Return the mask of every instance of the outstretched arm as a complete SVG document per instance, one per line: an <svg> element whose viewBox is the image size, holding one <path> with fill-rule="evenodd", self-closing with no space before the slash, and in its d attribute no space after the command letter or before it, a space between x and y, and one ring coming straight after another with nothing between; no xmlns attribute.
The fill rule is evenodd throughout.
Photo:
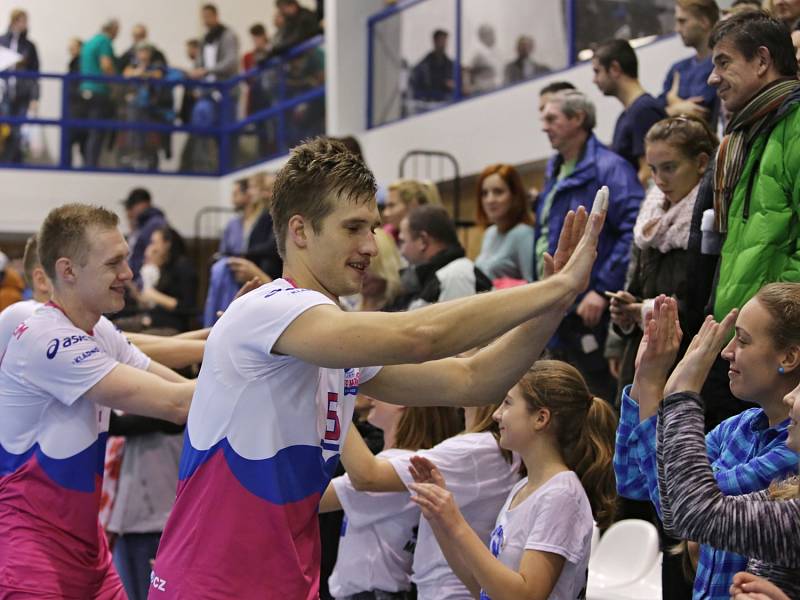
<svg viewBox="0 0 800 600"><path fill-rule="evenodd" d="M87 399L99 405L135 414L167 420L179 424L185 423L195 386L195 381L178 383L166 380L162 375L162 369L168 371L165 367L158 365L153 367L154 372L145 371L120 363L84 394Z"/></svg>
<svg viewBox="0 0 800 600"><path fill-rule="evenodd" d="M383 401L400 404L472 406L498 403L538 358L561 321L564 313L575 298L567 293L536 316L519 325L488 346L469 358L450 358L418 365L404 365L387 367L363 386L365 393ZM570 269L575 259L582 257L593 243L584 232L586 228L586 214L581 208L577 214L569 214L564 224L555 257L546 257L546 274L558 273L538 285L546 285ZM479 317L474 321L459 324L456 329L470 330L486 317ZM494 307L495 312L504 313L505 307ZM591 226L599 226L596 220Z"/></svg>
<svg viewBox="0 0 800 600"><path fill-rule="evenodd" d="M545 281L434 305L407 313L344 313L331 306L320 306L309 309L292 322L273 347L274 352L293 356L317 365L330 368L417 363L444 358L484 344L527 321L569 304L587 285L596 254L596 246L605 213L599 212L591 217L590 223L562 271ZM585 212L581 207L577 216L585 220Z"/></svg>

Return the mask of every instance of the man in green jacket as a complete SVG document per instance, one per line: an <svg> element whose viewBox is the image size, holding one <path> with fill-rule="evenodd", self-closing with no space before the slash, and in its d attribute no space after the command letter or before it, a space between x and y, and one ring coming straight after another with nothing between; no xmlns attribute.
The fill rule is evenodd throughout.
<svg viewBox="0 0 800 600"><path fill-rule="evenodd" d="M781 22L763 12L739 14L717 24L710 36L714 67L707 83L716 87L724 109L730 116L717 156L714 189L714 229L721 234L723 240L713 307L715 319L722 319L732 308L743 306L766 283L778 281L800 281L800 249L798 245L800 201L800 83L797 79L797 65L789 31Z"/></svg>

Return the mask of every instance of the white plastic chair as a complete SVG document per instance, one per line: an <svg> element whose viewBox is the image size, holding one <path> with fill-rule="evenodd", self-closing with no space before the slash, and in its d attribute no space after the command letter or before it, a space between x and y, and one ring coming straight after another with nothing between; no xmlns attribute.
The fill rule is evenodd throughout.
<svg viewBox="0 0 800 600"><path fill-rule="evenodd" d="M603 591L633 584L649 575L658 564L659 556L659 539L657 529L649 522L636 519L629 519L614 523L601 538L590 558L587 591L587 600L605 600L619 596L606 596ZM658 576L660 588L660 569Z"/></svg>
<svg viewBox="0 0 800 600"><path fill-rule="evenodd" d="M662 580L661 575L662 555L660 552L655 563L644 577L632 583L618 587L614 587L596 590L591 588L591 583L587 592L587 600L654 600L662 597Z"/></svg>

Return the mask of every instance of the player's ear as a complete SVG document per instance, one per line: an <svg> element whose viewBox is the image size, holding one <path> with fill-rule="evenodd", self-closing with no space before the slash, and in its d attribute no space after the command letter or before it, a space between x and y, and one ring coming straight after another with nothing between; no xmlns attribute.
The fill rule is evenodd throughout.
<svg viewBox="0 0 800 600"><path fill-rule="evenodd" d="M308 243L308 227L310 226L301 215L297 214L292 216L289 220L287 230L289 239L299 248L306 248Z"/></svg>

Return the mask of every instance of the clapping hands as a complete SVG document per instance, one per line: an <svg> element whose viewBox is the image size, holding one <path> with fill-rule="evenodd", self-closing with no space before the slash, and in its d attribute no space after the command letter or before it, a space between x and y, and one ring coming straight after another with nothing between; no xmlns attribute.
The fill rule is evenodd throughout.
<svg viewBox="0 0 800 600"><path fill-rule="evenodd" d="M655 301L652 317L644 324L642 338L635 361L636 370L630 396L639 402L640 419L643 420L657 413L669 371L675 362L683 335L678 318L677 302L672 298L661 295Z"/></svg>
<svg viewBox="0 0 800 600"><path fill-rule="evenodd" d="M429 459L415 455L411 460L409 470L415 482L409 485L409 489L416 494L411 498L420 508L423 515L433 527L452 531L464 520L451 492L446 489L444 479L441 473Z"/></svg>
<svg viewBox="0 0 800 600"><path fill-rule="evenodd" d="M734 309L723 319L722 323L717 323L711 315L707 317L699 332L692 341L683 358L674 370L666 384L664 391L665 396L678 392L689 391L699 393L717 357L725 345L738 314L738 310Z"/></svg>

